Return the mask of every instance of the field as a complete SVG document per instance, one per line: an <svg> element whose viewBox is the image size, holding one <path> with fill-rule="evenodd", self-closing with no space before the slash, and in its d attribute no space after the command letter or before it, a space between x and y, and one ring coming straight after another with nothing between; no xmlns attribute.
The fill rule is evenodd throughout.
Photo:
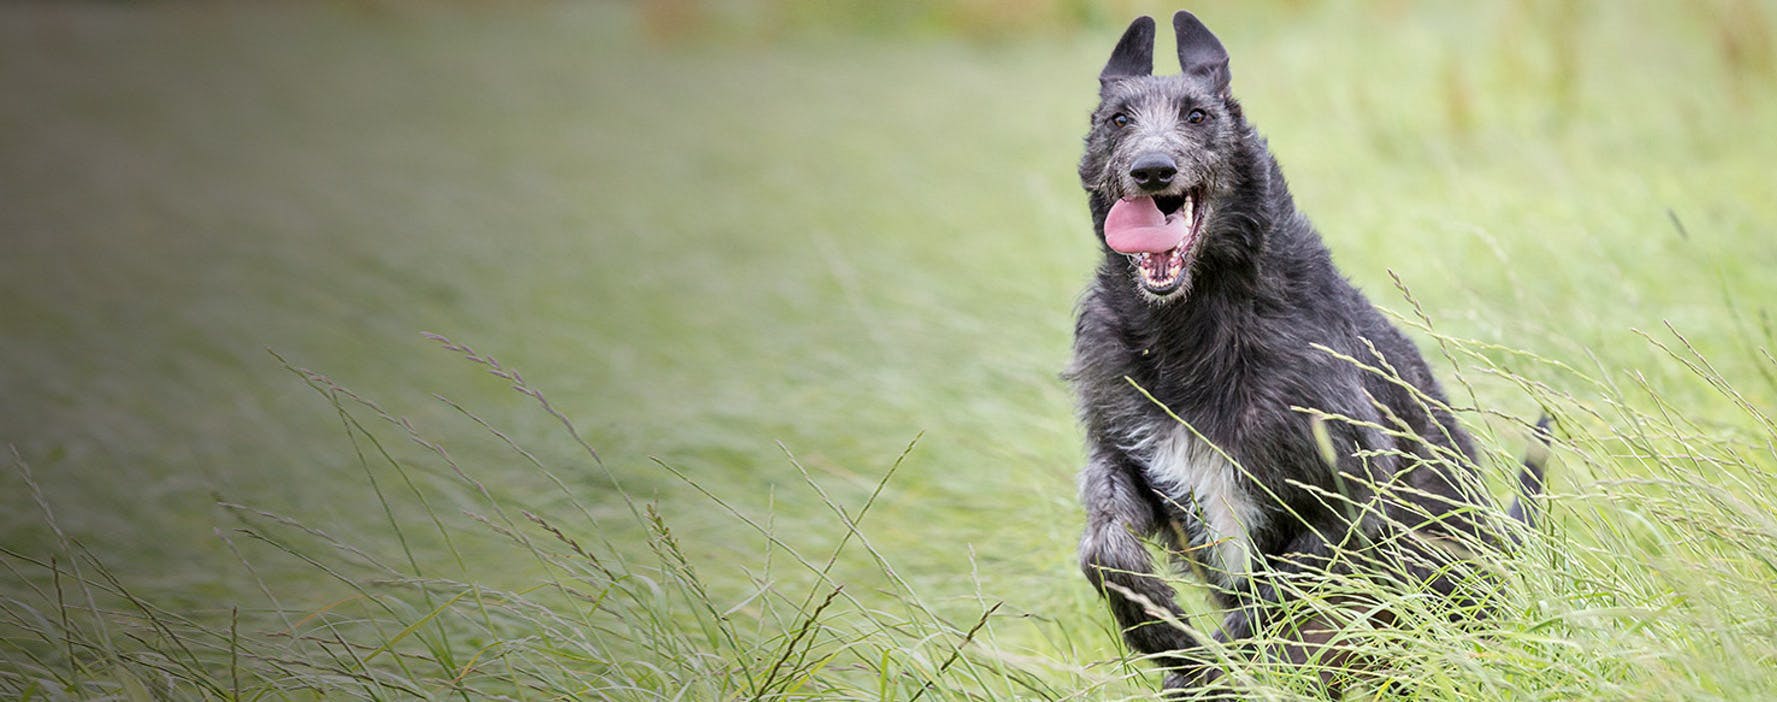
<svg viewBox="0 0 1777 702"><path fill-rule="evenodd" d="M1161 5L1018 14L1010 4L967 2L871 15L869 3L752 3L704 19L616 4L12 4L0 8L0 405L0 693L11 699L1144 699L1160 677L1120 648L1110 617L1076 570L1078 433L1064 382L1074 304L1098 255L1074 167L1103 59L1129 16ZM1395 662L1352 694L1438 699L1756 699L1777 696L1777 274L1777 5L1766 3L1418 3L1207 3L1196 9L1231 50L1234 87L1346 274L1413 333L1504 476L1527 444L1524 424L1547 412L1558 420L1547 524L1519 551L1497 556L1508 606L1479 632L1424 617L1356 643ZM1300 673L1230 662L1254 699L1293 699L1310 692ZM1215 626L1186 578L1197 627Z"/></svg>

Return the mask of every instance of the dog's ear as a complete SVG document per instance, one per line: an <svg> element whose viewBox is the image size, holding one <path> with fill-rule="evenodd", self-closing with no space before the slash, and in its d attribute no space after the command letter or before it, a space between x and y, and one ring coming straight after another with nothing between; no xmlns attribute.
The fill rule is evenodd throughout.
<svg viewBox="0 0 1777 702"><path fill-rule="evenodd" d="M1228 96L1231 76L1228 64L1228 55L1223 46L1210 30L1190 12L1181 9L1173 17L1180 66L1186 76L1209 85L1217 95Z"/></svg>
<svg viewBox="0 0 1777 702"><path fill-rule="evenodd" d="M1101 83L1124 77L1152 75L1153 61L1152 57L1155 34L1155 22L1151 17L1141 16L1132 22L1116 45L1109 60L1100 75Z"/></svg>

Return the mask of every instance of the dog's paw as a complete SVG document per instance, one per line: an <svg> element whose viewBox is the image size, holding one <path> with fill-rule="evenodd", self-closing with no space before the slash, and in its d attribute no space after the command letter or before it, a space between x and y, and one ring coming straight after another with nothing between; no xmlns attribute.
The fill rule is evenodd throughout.
<svg viewBox="0 0 1777 702"><path fill-rule="evenodd" d="M1221 676L1214 671L1201 669L1191 670L1168 670L1163 679L1162 699L1179 702L1234 702L1243 698L1232 690L1220 684Z"/></svg>

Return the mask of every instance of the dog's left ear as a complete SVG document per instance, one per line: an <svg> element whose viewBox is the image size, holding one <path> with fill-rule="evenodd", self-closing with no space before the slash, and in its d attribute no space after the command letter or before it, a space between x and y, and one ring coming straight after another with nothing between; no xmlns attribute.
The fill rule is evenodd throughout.
<svg viewBox="0 0 1777 702"><path fill-rule="evenodd" d="M1179 61L1185 76L1207 83L1216 94L1225 97L1229 95L1231 75L1228 65L1229 57L1223 46L1210 30L1190 12L1180 9L1173 18Z"/></svg>
<svg viewBox="0 0 1777 702"><path fill-rule="evenodd" d="M1118 42L1100 76L1101 83L1107 83L1117 79L1135 76L1146 76L1152 74L1153 61L1152 57L1155 33L1155 22L1151 17L1141 16L1132 22Z"/></svg>

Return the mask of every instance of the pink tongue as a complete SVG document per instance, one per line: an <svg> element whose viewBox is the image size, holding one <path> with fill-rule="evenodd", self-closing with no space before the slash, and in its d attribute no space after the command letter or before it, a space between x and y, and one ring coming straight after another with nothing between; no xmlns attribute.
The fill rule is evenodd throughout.
<svg viewBox="0 0 1777 702"><path fill-rule="evenodd" d="M1175 217L1169 222L1148 196L1116 201L1107 215L1104 230L1107 244L1115 251L1128 254L1166 252L1180 245L1188 234L1189 226L1184 217Z"/></svg>

